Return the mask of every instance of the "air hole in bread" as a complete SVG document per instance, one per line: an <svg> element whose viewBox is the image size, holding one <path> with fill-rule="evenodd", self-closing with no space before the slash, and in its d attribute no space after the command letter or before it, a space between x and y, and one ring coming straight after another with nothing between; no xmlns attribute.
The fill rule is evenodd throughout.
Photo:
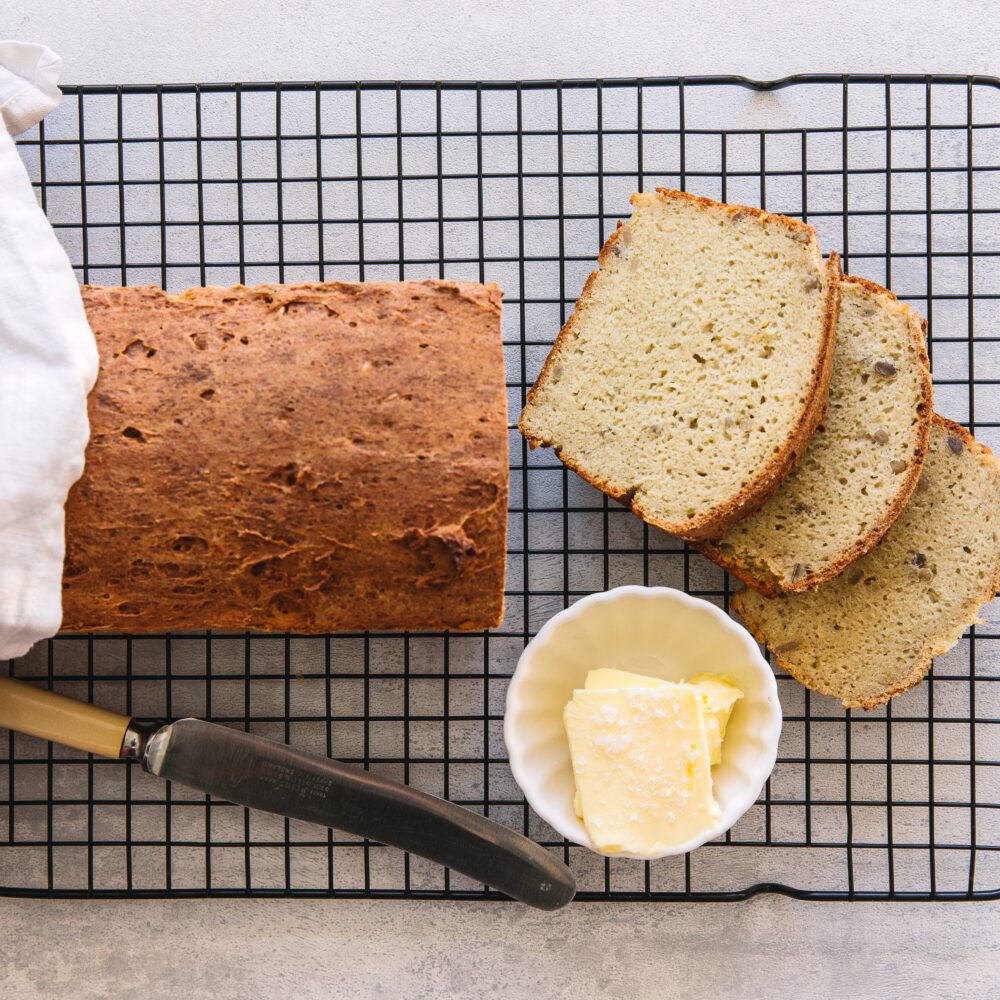
<svg viewBox="0 0 1000 1000"><path fill-rule="evenodd" d="M281 592L272 597L268 606L268 611L273 615L279 617L286 617L298 613L301 609L304 592L299 589Z"/></svg>
<svg viewBox="0 0 1000 1000"><path fill-rule="evenodd" d="M180 552L207 551L209 544L205 539L199 536L191 535L179 535L173 541L171 547L173 551Z"/></svg>
<svg viewBox="0 0 1000 1000"><path fill-rule="evenodd" d="M122 353L129 357L133 357L140 356L144 354L147 358L151 358L157 354L157 349L150 347L140 339L136 339L129 343L125 348Z"/></svg>

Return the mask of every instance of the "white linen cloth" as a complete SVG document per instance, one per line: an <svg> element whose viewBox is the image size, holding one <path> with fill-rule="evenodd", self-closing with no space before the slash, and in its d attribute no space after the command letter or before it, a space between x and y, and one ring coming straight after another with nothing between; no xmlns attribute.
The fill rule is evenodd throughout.
<svg viewBox="0 0 1000 1000"><path fill-rule="evenodd" d="M37 201L29 177L11 137L37 123L58 104L61 94L57 86L62 60L44 46L0 40L0 263L0 660L22 655L37 641L57 632L62 618L61 591L64 554L64 507L68 490L82 473L89 430L85 400L96 379L98 360L95 341L87 321L73 269Z"/></svg>

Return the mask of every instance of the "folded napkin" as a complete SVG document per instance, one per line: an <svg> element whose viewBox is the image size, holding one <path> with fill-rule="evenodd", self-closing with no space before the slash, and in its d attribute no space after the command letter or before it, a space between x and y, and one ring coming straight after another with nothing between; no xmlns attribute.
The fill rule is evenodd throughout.
<svg viewBox="0 0 1000 1000"><path fill-rule="evenodd" d="M58 105L62 95L57 85L62 71L62 59L44 45L0 40L0 110L7 132L15 136L36 124Z"/></svg>
<svg viewBox="0 0 1000 1000"><path fill-rule="evenodd" d="M72 267L39 205L11 135L37 124L59 101L60 58L43 46L0 40L0 271L0 660L21 656L38 640L56 633L61 621L61 586L64 551L64 506L69 488L82 474L85 448L89 437L86 400L97 374L97 352Z"/></svg>

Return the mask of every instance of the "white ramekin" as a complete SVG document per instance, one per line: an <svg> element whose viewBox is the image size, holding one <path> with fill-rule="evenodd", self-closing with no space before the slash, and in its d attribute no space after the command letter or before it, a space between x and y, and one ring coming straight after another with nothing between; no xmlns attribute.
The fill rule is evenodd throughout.
<svg viewBox="0 0 1000 1000"><path fill-rule="evenodd" d="M726 732L721 763L713 769L714 794L722 813L716 824L689 842L651 856L618 855L646 860L685 853L725 833L755 802L775 764L782 720L774 674L751 635L713 604L668 587L625 586L583 598L548 621L522 653L507 692L504 732L512 773L532 809L560 835L577 844L594 849L573 808L575 785L563 716L564 707L592 668L617 668L672 680L686 679L703 672L720 673L733 681L745 694L736 704Z"/></svg>

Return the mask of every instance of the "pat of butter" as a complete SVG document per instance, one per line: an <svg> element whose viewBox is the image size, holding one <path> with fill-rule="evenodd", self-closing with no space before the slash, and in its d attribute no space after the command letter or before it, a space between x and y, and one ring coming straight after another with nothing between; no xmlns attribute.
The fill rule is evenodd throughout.
<svg viewBox="0 0 1000 1000"><path fill-rule="evenodd" d="M702 699L711 754L711 762L713 766L721 762L722 744L725 737L727 726L736 702L743 697L743 692L733 684L721 676L704 673L691 678L688 683L698 688Z"/></svg>
<svg viewBox="0 0 1000 1000"><path fill-rule="evenodd" d="M721 762L722 744L728 722L735 703L744 696L737 687L719 675L703 673L691 679L688 684L698 688L704 706L705 722L712 766ZM610 668L601 668L588 672L584 688L590 690L643 687L662 688L676 686L675 682Z"/></svg>
<svg viewBox="0 0 1000 1000"><path fill-rule="evenodd" d="M675 684L663 679L612 668L600 668L588 672L585 683L585 689L589 690L610 689L632 687L656 687L661 688Z"/></svg>
<svg viewBox="0 0 1000 1000"><path fill-rule="evenodd" d="M692 685L666 683L662 686L577 690L563 712L585 827L596 851L647 855L686 843L713 825L721 813L712 795L710 758L702 701Z"/></svg>

